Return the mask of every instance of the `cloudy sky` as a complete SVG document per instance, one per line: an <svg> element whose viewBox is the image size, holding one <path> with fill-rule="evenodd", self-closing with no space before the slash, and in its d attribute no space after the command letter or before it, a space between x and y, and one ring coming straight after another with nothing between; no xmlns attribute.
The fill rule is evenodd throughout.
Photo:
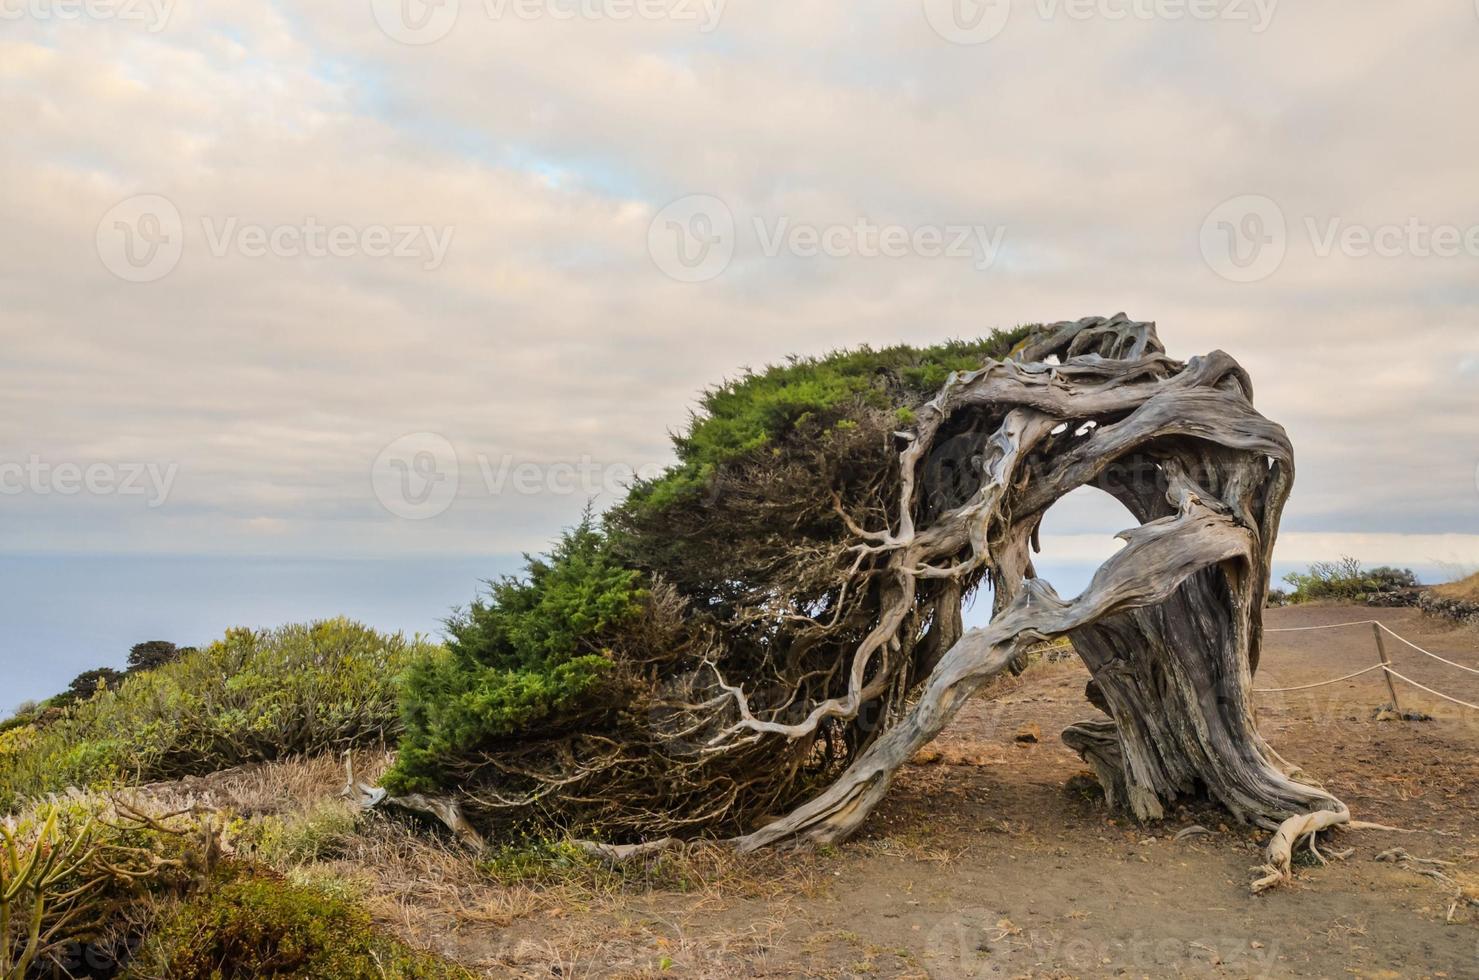
<svg viewBox="0 0 1479 980"><path fill-rule="evenodd" d="M699 388L743 367L851 344L936 341L1026 322L1117 312L1155 321L1174 355L1227 349L1253 373L1260 410L1289 428L1301 467L1279 556L1288 562L1352 552L1368 560L1479 566L1479 126L1479 13L1473 0L1086 0L748 0L388 0L291 4L259 0L0 0L0 339L0 546L5 553L405 556L500 554L540 546L591 498L609 503L631 469L660 465ZM1086 506L1058 520L1069 547L1091 555L1114 521Z"/></svg>

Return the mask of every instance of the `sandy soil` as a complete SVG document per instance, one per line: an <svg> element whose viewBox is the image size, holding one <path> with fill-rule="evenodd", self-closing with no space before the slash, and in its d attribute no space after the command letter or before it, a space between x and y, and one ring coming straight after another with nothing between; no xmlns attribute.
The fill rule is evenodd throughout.
<svg viewBox="0 0 1479 980"><path fill-rule="evenodd" d="M498 928L471 915L446 919L437 946L494 975L746 977L1479 977L1479 908L1457 900L1458 888L1374 858L1391 847L1455 863L1446 873L1471 887L1479 881L1479 712L1465 711L1414 690L1399 689L1401 707L1430 713L1432 721L1375 720L1376 709L1390 699L1379 672L1313 691L1259 695L1262 730L1277 750L1347 802L1357 817L1412 829L1416 833L1343 832L1333 844L1355 852L1324 867L1302 862L1295 885L1255 898L1247 889L1268 833L1230 824L1214 806L1195 806L1156 826L1140 826L1107 813L1085 766L1056 737L1063 726L1093 713L1081 697L1086 674L1075 659L1037 667L975 703L903 775L862 836L826 854L800 856L767 888L711 888L688 894L636 894L582 909L546 908ZM1375 662L1370 626L1271 635L1257 687L1286 687L1335 677ZM1376 618L1435 653L1479 667L1479 633L1438 624L1413 610L1305 607L1269 612L1268 627L1295 627ZM1479 678L1428 659L1388 639L1393 664L1412 679L1479 704ZM1177 843L1172 835L1195 823L1212 831ZM1040 742L1017 741L1030 724L1042 730Z"/></svg>

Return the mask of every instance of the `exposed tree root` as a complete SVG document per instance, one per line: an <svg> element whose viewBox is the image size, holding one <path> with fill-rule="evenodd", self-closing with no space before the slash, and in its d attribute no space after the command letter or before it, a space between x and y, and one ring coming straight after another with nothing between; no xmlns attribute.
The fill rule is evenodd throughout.
<svg viewBox="0 0 1479 980"><path fill-rule="evenodd" d="M1317 847L1316 839L1319 831L1339 827L1354 830L1368 829L1395 832L1411 832L1381 824L1352 820L1348 809L1342 804L1339 810L1324 810L1290 817L1281 824L1265 849L1266 863L1255 870L1264 874L1251 883L1251 889L1256 895L1293 879L1292 864L1293 850L1302 839L1306 841L1312 854L1323 864L1328 863ZM1349 856L1351 849L1338 852L1331 852L1331 856L1339 859ZM1386 859L1386 855L1405 852L1395 849L1379 856L1378 860Z"/></svg>

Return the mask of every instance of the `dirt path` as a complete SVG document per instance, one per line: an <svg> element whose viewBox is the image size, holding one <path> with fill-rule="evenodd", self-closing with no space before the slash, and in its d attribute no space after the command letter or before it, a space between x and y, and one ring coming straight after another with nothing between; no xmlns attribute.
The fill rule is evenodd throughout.
<svg viewBox="0 0 1479 980"><path fill-rule="evenodd" d="M795 881L756 896L721 888L686 894L640 894L584 911L557 909L519 918L506 928L453 928L443 938L450 951L491 971L532 976L839 977L1286 977L1479 977L1479 909L1459 904L1450 915L1453 888L1374 858L1389 847L1456 863L1450 873L1479 882L1479 717L1415 691L1399 690L1403 705L1432 713L1433 722L1375 721L1374 710L1389 699L1379 671L1313 692L1259 696L1261 724L1270 744L1348 802L1357 817L1420 830L1413 834L1361 831L1338 836L1355 854L1327 867L1300 866L1296 885L1254 898L1247 887L1267 833L1233 825L1211 806L1180 812L1159 826L1141 827L1107 814L1083 764L1056 737L1063 726L1093 713L1081 696L1086 675L1076 660L1036 667L988 700L974 701L945 735L910 765L864 835L831 853L793 859ZM1257 687L1292 686L1337 676L1375 662L1370 626L1342 631L1271 634ZM1436 653L1479 667L1479 634L1443 627L1410 610L1322 607L1271 611L1269 627L1303 626L1375 618ZM1479 676L1442 666L1389 640L1396 669L1425 684L1479 703ZM1193 823L1213 831L1180 843L1170 837ZM1028 724L1041 728L1040 742L1016 740Z"/></svg>

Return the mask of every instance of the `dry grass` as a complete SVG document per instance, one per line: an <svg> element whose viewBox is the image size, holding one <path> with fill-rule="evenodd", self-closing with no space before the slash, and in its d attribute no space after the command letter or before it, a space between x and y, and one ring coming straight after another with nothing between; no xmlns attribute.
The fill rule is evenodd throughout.
<svg viewBox="0 0 1479 980"><path fill-rule="evenodd" d="M346 782L345 758L341 754L299 757L275 762L241 766L207 775L144 785L136 791L145 798L175 799L190 798L202 806L229 811L244 817L296 814L325 799L335 798ZM365 749L353 753L355 778L374 783L389 765L389 753L381 749Z"/></svg>
<svg viewBox="0 0 1479 980"><path fill-rule="evenodd" d="M1479 602L1479 572L1464 579L1435 587L1433 591L1446 598L1472 602Z"/></svg>
<svg viewBox="0 0 1479 980"><path fill-rule="evenodd" d="M785 913L794 901L815 898L828 887L830 854L736 853L731 848L700 842L617 867L588 858L559 842L537 842L476 854L433 830L387 815L359 813L338 797L346 779L343 757L322 756L257 765L139 788L138 795L161 805L191 805L227 811L239 817L237 832L242 851L300 881L361 899L379 923L404 940L493 975L586 976L600 968L600 976L657 976L676 966L704 975L719 968L727 955L762 958L782 931ZM710 929L697 936L687 925L691 916L712 914L730 903L759 900L771 910L769 919L720 935ZM374 781L390 761L384 752L365 751L353 758L356 778ZM502 932L519 921L521 940L510 944Z"/></svg>
<svg viewBox="0 0 1479 980"><path fill-rule="evenodd" d="M978 767L1002 764L1008 757L1008 750L998 745L971 739L933 742L923 747L909 760L909 764L915 766L927 766L932 765Z"/></svg>

